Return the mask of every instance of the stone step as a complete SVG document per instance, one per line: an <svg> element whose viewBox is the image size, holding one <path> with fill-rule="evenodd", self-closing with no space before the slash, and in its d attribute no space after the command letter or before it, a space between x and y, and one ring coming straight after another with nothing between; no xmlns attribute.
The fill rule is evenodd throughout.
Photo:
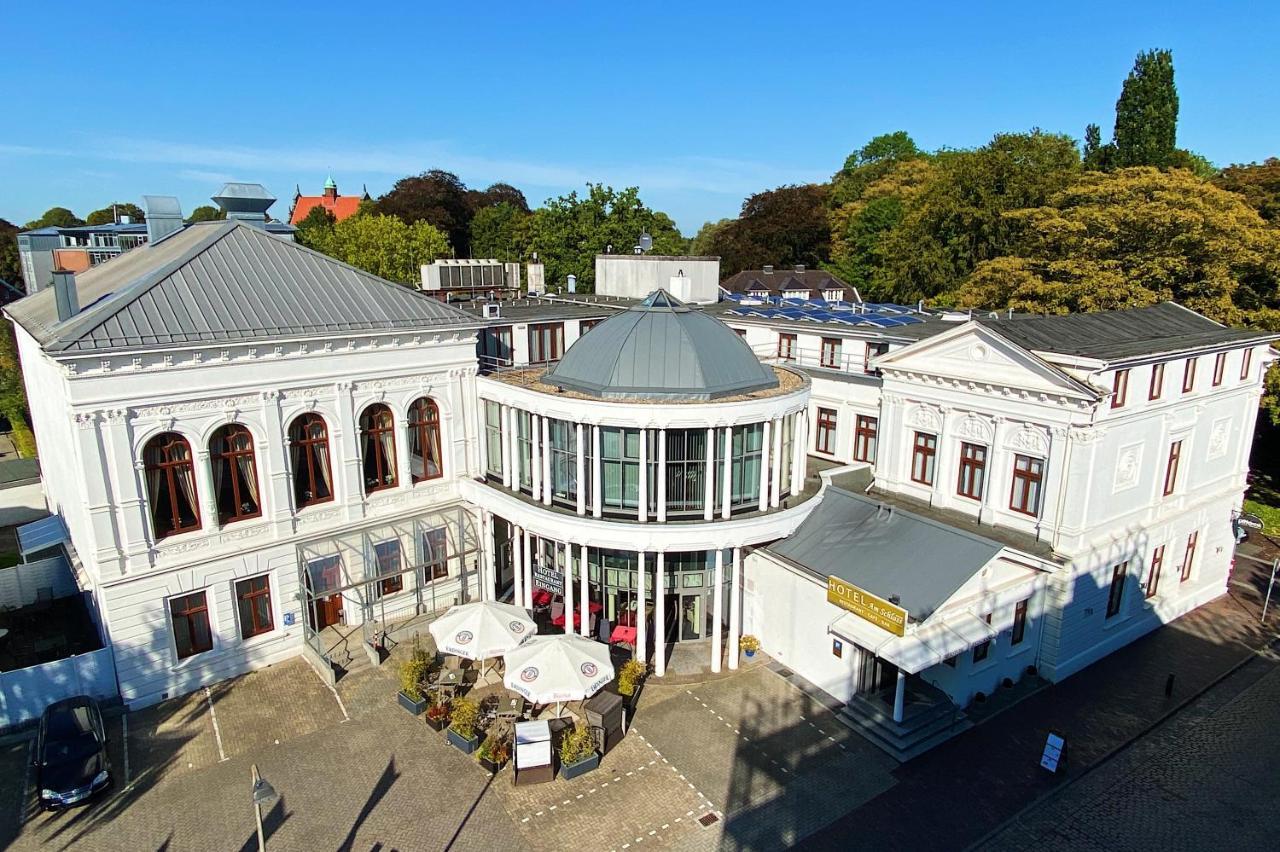
<svg viewBox="0 0 1280 852"><path fill-rule="evenodd" d="M949 705L936 705L932 712L919 712L910 720L904 717L903 725L895 724L890 715L883 713L871 703L864 700L857 704L851 702L837 714L837 720L902 763L973 726L972 722L962 713Z"/></svg>

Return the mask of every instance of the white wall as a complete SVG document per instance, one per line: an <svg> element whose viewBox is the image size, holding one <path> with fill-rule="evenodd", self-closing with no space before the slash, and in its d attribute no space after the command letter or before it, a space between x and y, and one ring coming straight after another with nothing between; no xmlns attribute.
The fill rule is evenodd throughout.
<svg viewBox="0 0 1280 852"><path fill-rule="evenodd" d="M687 301L703 304L717 302L719 295L719 259L708 257L680 257L649 255L597 255L595 261L595 294L641 299L657 289L669 289L671 280L681 272L690 280L691 297Z"/></svg>
<svg viewBox="0 0 1280 852"><path fill-rule="evenodd" d="M77 695L89 695L100 700L112 700L117 694L111 648L103 648L96 651L17 670L0 673L0 731L38 719L48 705L57 701Z"/></svg>

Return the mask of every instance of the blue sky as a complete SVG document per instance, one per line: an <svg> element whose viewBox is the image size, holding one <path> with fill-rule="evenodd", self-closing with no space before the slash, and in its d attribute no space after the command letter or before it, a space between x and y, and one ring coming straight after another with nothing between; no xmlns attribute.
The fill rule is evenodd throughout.
<svg viewBox="0 0 1280 852"><path fill-rule="evenodd" d="M4 9L0 80L9 120L0 139L0 217L22 224L56 203L83 215L114 200L137 202L142 194L177 194L189 212L228 179L261 181L280 198L272 213L284 216L295 185L316 194L330 169L343 192L385 192L397 177L437 167L455 171L470 187L505 180L523 189L533 205L590 181L639 186L645 202L672 215L687 235L709 219L736 215L746 194L783 184L826 179L851 151L878 133L906 129L923 148L980 146L996 131L1039 127L1080 137L1087 122L1098 121L1109 134L1115 99L1137 51L1155 46L1173 49L1181 104L1179 142L1221 164L1280 156L1279 5L1160 3L917 3L901 9L883 3L777 4L363 3L363 5L225 2L128 5L12 3Z"/></svg>

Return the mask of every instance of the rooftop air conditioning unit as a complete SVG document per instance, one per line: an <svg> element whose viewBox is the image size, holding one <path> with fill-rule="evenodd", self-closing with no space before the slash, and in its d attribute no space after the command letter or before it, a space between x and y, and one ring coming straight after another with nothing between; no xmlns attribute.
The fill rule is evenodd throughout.
<svg viewBox="0 0 1280 852"><path fill-rule="evenodd" d="M482 315L484 319L496 319L500 318L500 303L487 303L482 305Z"/></svg>

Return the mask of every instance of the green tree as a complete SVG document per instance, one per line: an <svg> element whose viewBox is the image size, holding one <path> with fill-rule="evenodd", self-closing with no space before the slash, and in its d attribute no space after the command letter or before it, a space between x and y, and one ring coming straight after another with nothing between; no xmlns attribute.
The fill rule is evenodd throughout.
<svg viewBox="0 0 1280 852"><path fill-rule="evenodd" d="M828 201L835 207L860 199L868 186L884 177L901 162L925 158L930 155L920 150L910 135L903 130L875 137L847 157L842 169L833 176Z"/></svg>
<svg viewBox="0 0 1280 852"><path fill-rule="evenodd" d="M507 201L502 201L494 205L481 208L472 218L470 226L470 245L473 256L480 258L495 258L504 262L517 262L521 260L528 237L530 215Z"/></svg>
<svg viewBox="0 0 1280 852"><path fill-rule="evenodd" d="M324 252L332 237L332 233L336 220L332 213L322 206L316 204L297 225L296 240L303 245Z"/></svg>
<svg viewBox="0 0 1280 852"><path fill-rule="evenodd" d="M687 249L687 243L670 217L645 206L635 186L616 191L612 187L588 183L585 196L579 196L577 191L549 200L533 214L529 224L528 251L537 253L546 267L546 280L550 286L560 286L571 273L577 277L579 292L591 292L594 286L594 257L612 245L614 252L629 252L643 231L649 233L653 239L652 254L683 254Z"/></svg>
<svg viewBox="0 0 1280 852"><path fill-rule="evenodd" d="M1221 188L1238 194L1266 220L1274 225L1280 223L1280 158L1268 158L1264 162L1227 166L1212 181Z"/></svg>
<svg viewBox="0 0 1280 852"><path fill-rule="evenodd" d="M467 256L470 220L473 212L466 187L457 176L449 172L437 169L399 179L390 191L377 200L375 209L378 214L395 216L409 224L425 221L446 234L451 245L459 256Z"/></svg>
<svg viewBox="0 0 1280 852"><path fill-rule="evenodd" d="M712 253L721 256L721 274L728 276L747 269L757 269L766 264L782 265L803 264L816 268L829 260L831 232L827 208L827 189L826 185L808 184L784 186L752 195L744 203L739 218L717 230L711 242Z"/></svg>
<svg viewBox="0 0 1280 852"><path fill-rule="evenodd" d="M1114 168L1115 152L1114 144L1102 144L1101 139L1101 131L1099 125L1090 123L1086 128L1082 156L1082 163L1085 170L1100 171L1109 171Z"/></svg>
<svg viewBox="0 0 1280 852"><path fill-rule="evenodd" d="M27 223L25 227L27 230L45 227L68 227L83 226L85 222L74 215L72 211L64 207L53 207L46 211L40 218Z"/></svg>
<svg viewBox="0 0 1280 852"><path fill-rule="evenodd" d="M1123 85L1122 92L1117 102L1114 136L1115 159L1117 167L1144 166L1166 167L1172 164L1176 148L1176 135L1179 101L1174 80L1172 53L1166 49L1139 52L1132 70Z"/></svg>
<svg viewBox="0 0 1280 852"><path fill-rule="evenodd" d="M441 231L424 221L407 224L395 216L373 214L352 216L327 229L317 228L311 233L318 238L317 244L308 246L386 280L417 287L421 280L420 267L450 253L447 238Z"/></svg>
<svg viewBox="0 0 1280 852"><path fill-rule="evenodd" d="M903 303L937 299L956 289L980 262L1007 254L1013 243L1015 225L1005 215L1008 211L1041 206L1080 174L1080 157L1074 141L1067 136L1036 131L1022 134L999 134L987 145L972 151L943 151L934 157L936 173L904 207L900 224L887 234L879 251L884 263L873 275L874 291Z"/></svg>
<svg viewBox="0 0 1280 852"><path fill-rule="evenodd" d="M34 457L36 453L35 437L26 418L26 398L20 362L15 343L15 331L11 323L4 321L0 336L0 412L10 423L11 434L19 454L24 457Z"/></svg>
<svg viewBox="0 0 1280 852"><path fill-rule="evenodd" d="M120 217L129 216L132 223L141 223L145 221L145 213L137 204L124 202L118 202L90 213L85 220L87 225L99 225L113 223Z"/></svg>
<svg viewBox="0 0 1280 852"><path fill-rule="evenodd" d="M899 161L885 174L862 189L858 199L838 206L830 213L831 235L831 261L826 267L857 288L864 297L881 298L891 296L889 292L879 292L887 259L885 252L886 238L901 222L905 208L936 175L936 168L930 159L918 158Z"/></svg>
<svg viewBox="0 0 1280 852"><path fill-rule="evenodd" d="M20 229L15 225L4 219L0 219L0 279L13 286L22 289L23 285L17 242L17 235Z"/></svg>
<svg viewBox="0 0 1280 852"><path fill-rule="evenodd" d="M202 205L195 208L187 219L188 223L195 223L207 221L223 220L227 217L225 211L217 207L210 205Z"/></svg>
<svg viewBox="0 0 1280 852"><path fill-rule="evenodd" d="M729 218L724 218L715 222L707 221L692 239L688 250L691 255L698 256L709 256L715 254L715 241L720 231L736 220Z"/></svg>

